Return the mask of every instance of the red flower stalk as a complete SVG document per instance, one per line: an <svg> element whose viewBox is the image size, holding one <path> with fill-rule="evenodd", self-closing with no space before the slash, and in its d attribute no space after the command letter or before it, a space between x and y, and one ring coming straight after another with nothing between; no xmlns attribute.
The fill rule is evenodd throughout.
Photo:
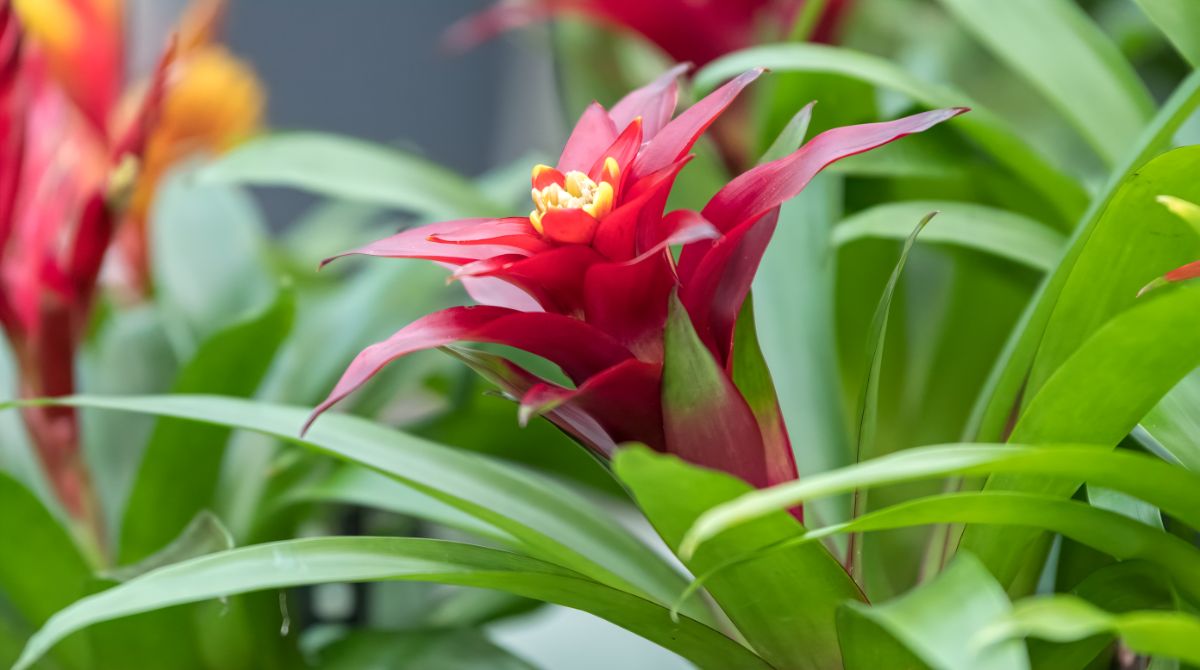
<svg viewBox="0 0 1200 670"><path fill-rule="evenodd" d="M656 46L676 62L691 62L701 66L727 53L748 47L760 41L785 38L803 4L803 0L725 0L719 1L669 0L510 0L499 2L488 9L461 20L448 31L445 42L452 48L458 50L468 49L501 33L562 15L574 15L637 33ZM829 0L815 28L813 40L825 42L833 41L850 0Z"/></svg>
<svg viewBox="0 0 1200 670"><path fill-rule="evenodd" d="M751 406L733 383L734 326L783 202L798 194L816 173L831 162L924 130L966 110L936 110L890 122L839 128L823 133L794 153L744 173L722 188L701 212L663 212L668 193L695 140L762 70L745 72L674 118L679 67L651 84L628 95L610 110L593 103L577 123L555 167L537 166L532 171L533 212L528 216L451 221L414 228L347 253L396 258L425 258L451 267L480 306L450 308L423 317L359 354L305 427L392 361L413 352L465 341L505 344L542 357L558 365L575 385L569 389L542 379L502 358L472 353L459 354L521 403L521 418L541 414L600 455L610 456L619 442L638 441L696 463L732 473L759 487L794 478L797 471L777 407ZM664 367L669 381L694 378L695 384L664 384ZM677 265L669 249L672 245L684 246Z"/></svg>
<svg viewBox="0 0 1200 670"><path fill-rule="evenodd" d="M75 391L74 354L85 330L101 265L113 235L115 207L132 184L127 162L139 156L161 92L166 61L125 133L113 136L101 132L95 121L102 103L112 103L103 80L120 74L107 68L109 42L89 31L80 48L98 44L103 48L84 76L58 80L55 57L25 41L23 29L9 0L0 0L0 321L13 349L20 373L20 394L27 398L65 395ZM88 476L80 455L78 417L74 409L62 407L30 407L23 415L49 481L66 510L73 516L94 524L96 513Z"/></svg>

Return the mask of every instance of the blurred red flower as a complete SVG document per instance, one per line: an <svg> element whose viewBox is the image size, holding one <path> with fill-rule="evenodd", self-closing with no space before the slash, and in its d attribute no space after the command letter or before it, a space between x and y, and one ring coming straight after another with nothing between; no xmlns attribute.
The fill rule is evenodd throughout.
<svg viewBox="0 0 1200 670"><path fill-rule="evenodd" d="M451 48L467 49L506 31L563 15L579 16L637 33L658 47L674 61L689 62L701 66L727 53L748 47L758 42L784 39L803 5L801 0L507 0L460 21L447 32L446 41ZM813 40L823 42L831 42L849 5L849 0L828 0L815 27Z"/></svg>
<svg viewBox="0 0 1200 670"><path fill-rule="evenodd" d="M540 165L532 170L533 211L527 216L451 221L414 228L347 253L398 258L423 258L450 266L480 306L453 308L427 315L360 353L309 422L359 387L389 362L414 351L466 341L504 344L535 354L557 364L576 386L569 389L544 380L506 361L492 358L487 375L521 403L522 416L543 415L601 455L610 455L618 442L637 441L764 486L796 477L795 463L777 412L754 411L730 381L734 325L783 203L797 194L827 164L926 129L966 110L936 110L898 120L829 130L786 157L748 170L721 189L701 212L681 210L663 214L667 196L695 141L762 71L745 72L674 118L679 67L606 110L595 102L581 115L555 167ZM684 407L663 395L664 332L670 314L675 321L685 315L720 377ZM670 251L673 245L683 245L677 264Z"/></svg>

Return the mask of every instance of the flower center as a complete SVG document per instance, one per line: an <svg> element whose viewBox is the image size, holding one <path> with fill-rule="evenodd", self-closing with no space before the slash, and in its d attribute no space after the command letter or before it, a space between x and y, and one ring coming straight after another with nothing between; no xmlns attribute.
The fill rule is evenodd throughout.
<svg viewBox="0 0 1200 670"><path fill-rule="evenodd" d="M543 219L547 213L556 210L580 210L598 220L613 209L615 193L613 185L619 173L619 167L612 157L605 160L598 182L581 171L569 171L564 174L548 166L540 165L534 167L532 173L533 187L531 193L536 209L530 213L530 222L539 233L545 233Z"/></svg>

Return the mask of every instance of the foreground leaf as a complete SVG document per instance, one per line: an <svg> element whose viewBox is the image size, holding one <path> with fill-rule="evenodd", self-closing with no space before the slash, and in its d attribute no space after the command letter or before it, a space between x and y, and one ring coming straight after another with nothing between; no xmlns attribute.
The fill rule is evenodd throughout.
<svg viewBox="0 0 1200 670"><path fill-rule="evenodd" d="M1010 614L976 634L973 645L982 648L1014 638L1033 637L1060 642L1074 641L1106 633L1117 634L1133 652L1149 656L1175 658L1188 663L1200 664L1200 618L1184 612L1142 611L1113 614L1102 610L1082 599L1067 595L1026 599L1017 603Z"/></svg>
<svg viewBox="0 0 1200 670"><path fill-rule="evenodd" d="M955 476L975 476L997 474L1024 474L1052 480L1083 481L1131 494L1149 502L1194 527L1200 527L1200 476L1152 457L1128 451L1109 451L1103 448L1056 445L1037 447L1009 445L962 444L918 447L832 471L809 476L801 480L750 493L706 511L688 533L681 550L686 555L704 542L741 523L818 498L864 488Z"/></svg>
<svg viewBox="0 0 1200 670"><path fill-rule="evenodd" d="M971 645L973 638L999 617L1009 613L1012 607L1004 591L978 561L968 554L960 554L935 580L889 602L872 606L852 604L839 617L839 627L850 626L849 618L855 616L870 620L886 631L934 670L1020 670L1029 668L1029 660L1022 644L1015 640L983 647ZM874 668L899 668L909 659L905 656L895 657L894 652L885 658L876 658ZM850 670L868 670L864 665Z"/></svg>
<svg viewBox="0 0 1200 670"><path fill-rule="evenodd" d="M581 497L553 481L492 459L435 444L359 418L336 414L329 415L302 440L296 437L309 412L305 409L224 397L174 395L137 397L86 397L56 398L53 402L85 407L154 414L259 432L374 469L511 534L534 556L566 566L591 577L634 592L651 594L659 603L670 603L687 584L664 560Z"/></svg>
<svg viewBox="0 0 1200 670"><path fill-rule="evenodd" d="M839 562L817 542L785 550L756 562L739 565L717 573L705 586L754 649L776 668L837 668L841 660L833 618L838 606L847 600L860 601L864 599ZM619 450L613 462L616 473L631 490L640 507L668 545L676 551L684 533L703 509L746 493L751 487L728 475L691 466L674 457L656 454L641 446ZM804 530L791 516L781 512L747 525L684 561L693 574L705 574L733 557L753 549L773 545Z"/></svg>
<svg viewBox="0 0 1200 670"><path fill-rule="evenodd" d="M231 550L166 567L79 601L58 613L30 640L14 670L27 668L67 635L97 623L165 607L255 591L325 583L395 580L424 581L496 589L593 613L684 656L702 668L768 668L745 648L706 626L685 618L674 624L666 609L630 594L596 583L575 572L523 556L469 545L427 539L355 537L294 540Z"/></svg>

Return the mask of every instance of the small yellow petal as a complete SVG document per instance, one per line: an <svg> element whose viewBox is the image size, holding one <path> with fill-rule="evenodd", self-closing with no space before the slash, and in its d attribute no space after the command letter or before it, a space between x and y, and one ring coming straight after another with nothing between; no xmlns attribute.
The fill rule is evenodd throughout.
<svg viewBox="0 0 1200 670"><path fill-rule="evenodd" d="M530 213L530 221L535 230L540 234L544 233L541 221L543 215L541 211L536 210Z"/></svg>
<svg viewBox="0 0 1200 670"><path fill-rule="evenodd" d="M604 181L612 182L619 178L620 172L620 167L614 157L606 157L604 165L604 176L602 177Z"/></svg>
<svg viewBox="0 0 1200 670"><path fill-rule="evenodd" d="M554 169L550 166L543 164L538 164L533 167L531 173L531 179L535 181L537 180L540 174L547 170Z"/></svg>

